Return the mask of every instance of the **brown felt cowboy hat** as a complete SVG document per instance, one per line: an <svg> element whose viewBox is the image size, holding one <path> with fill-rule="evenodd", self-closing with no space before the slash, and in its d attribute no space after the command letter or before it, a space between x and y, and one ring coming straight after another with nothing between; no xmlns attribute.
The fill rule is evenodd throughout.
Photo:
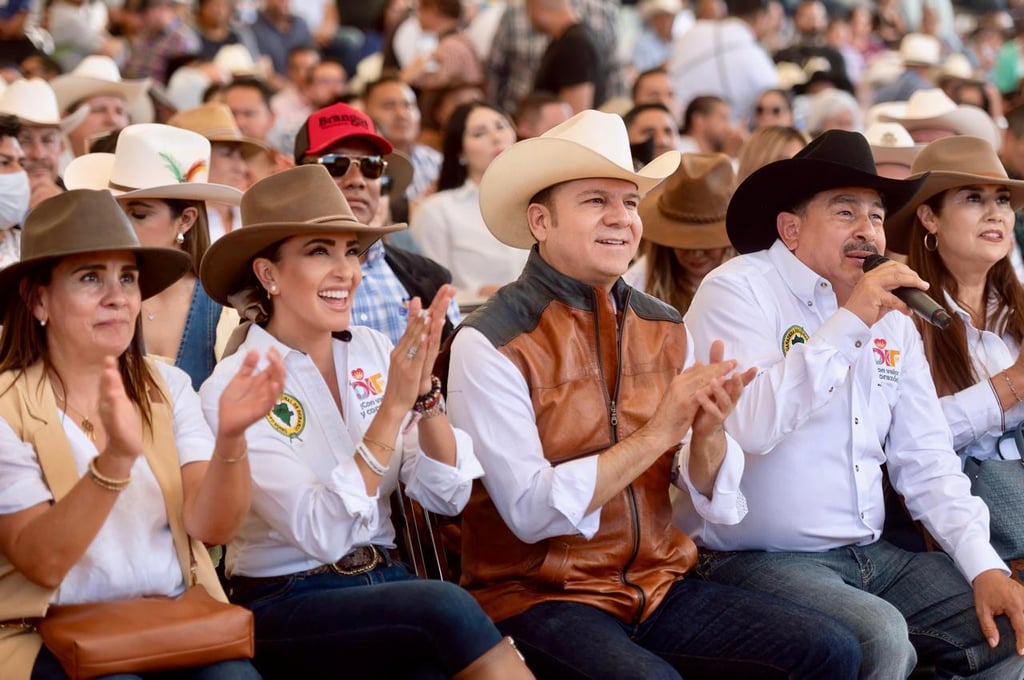
<svg viewBox="0 0 1024 680"><path fill-rule="evenodd" d="M139 271L139 284L142 300L160 293L191 269L191 257L177 248L141 247L129 219L108 190L69 190L44 201L28 214L23 225L20 261L0 270L0 289L8 292L0 298L0 313L4 312L8 303L19 298L15 293L22 278L38 268L55 264L62 258L73 255L114 251L130 251L136 255Z"/></svg>
<svg viewBox="0 0 1024 680"><path fill-rule="evenodd" d="M927 145L914 160L908 180L922 179L921 188L912 201L886 219L884 223L888 249L898 253L907 253L909 248L909 235L918 206L927 200L949 189L972 185L995 184L1006 187L1009 191L1012 208L1017 211L1024 203L1024 181L1009 178L994 148L983 138L968 136L960 136L939 139Z"/></svg>
<svg viewBox="0 0 1024 680"><path fill-rule="evenodd" d="M924 179L896 180L878 176L867 139L860 133L841 130L829 130L817 137L792 158L773 162L752 173L737 188L729 204L726 220L727 231L734 248L741 253L750 253L769 248L778 236L776 223L778 213L789 211L821 191L846 187L873 189L880 194L887 211L895 213L913 198Z"/></svg>
<svg viewBox="0 0 1024 680"><path fill-rule="evenodd" d="M645 196L638 207L643 224L643 238L666 247L686 249L710 249L730 247L725 225L726 212L735 184L735 174L729 157L723 154L683 153L677 171Z"/></svg>
<svg viewBox="0 0 1024 680"><path fill-rule="evenodd" d="M274 243L299 235L314 233L355 233L359 240L360 254L386 234L406 228L404 223L381 227L373 227L358 222L345 198L326 169L318 165L303 165L270 176L254 184L243 194L240 207L242 227L224 235L212 244L201 262L200 275L203 286L212 299L224 305L231 305L227 297L249 285L252 258Z"/></svg>
<svg viewBox="0 0 1024 680"><path fill-rule="evenodd" d="M167 124L174 127L190 130L201 135L211 142L221 142L237 144L243 156L247 158L269 150L269 146L257 139L243 135L234 118L230 108L223 104L208 103L197 107L178 112L168 119Z"/></svg>

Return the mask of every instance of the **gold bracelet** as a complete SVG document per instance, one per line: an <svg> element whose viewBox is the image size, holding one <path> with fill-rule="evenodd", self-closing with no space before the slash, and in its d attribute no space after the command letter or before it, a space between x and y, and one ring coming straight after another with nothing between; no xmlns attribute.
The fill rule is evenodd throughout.
<svg viewBox="0 0 1024 680"><path fill-rule="evenodd" d="M1018 404L1024 401L1020 395L1016 390L1014 385L1008 374L1008 370L1003 372L1004 379L1011 393L1014 397Z"/></svg>
<svg viewBox="0 0 1024 680"><path fill-rule="evenodd" d="M90 460L87 468L87 472L91 480L100 487L112 491L121 491L127 487L131 480L130 476L124 479L116 479L105 476L98 471L96 464L97 456Z"/></svg>
<svg viewBox="0 0 1024 680"><path fill-rule="evenodd" d="M362 438L364 442L376 445L390 454L393 454L396 450L394 446L390 446L378 440L368 437L364 434Z"/></svg>
<svg viewBox="0 0 1024 680"><path fill-rule="evenodd" d="M248 453L247 448L238 456L232 458L228 458L217 454L216 453L212 455L212 458L224 463L229 464L236 463L246 458Z"/></svg>

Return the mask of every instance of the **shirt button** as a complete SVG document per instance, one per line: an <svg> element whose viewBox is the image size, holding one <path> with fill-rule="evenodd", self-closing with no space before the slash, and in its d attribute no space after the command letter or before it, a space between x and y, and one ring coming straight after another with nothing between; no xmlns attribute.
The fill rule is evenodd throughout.
<svg viewBox="0 0 1024 680"><path fill-rule="evenodd" d="M860 516L863 519L865 519L866 515L863 511L862 513L861 511Z"/></svg>
<svg viewBox="0 0 1024 680"><path fill-rule="evenodd" d="M808 301L807 304L808 307L812 307L813 305L813 301Z"/></svg>
<svg viewBox="0 0 1024 680"><path fill-rule="evenodd" d="M825 282L821 282L820 285L821 288L827 288L827 284Z"/></svg>
<svg viewBox="0 0 1024 680"><path fill-rule="evenodd" d="M859 424L859 418L855 417L854 420L854 425Z"/></svg>
<svg viewBox="0 0 1024 680"><path fill-rule="evenodd" d="M834 391L834 385L833 387L829 387L828 392L831 393Z"/></svg>
<svg viewBox="0 0 1024 680"><path fill-rule="evenodd" d="M855 465L855 471L858 472L860 471L859 465Z"/></svg>
<svg viewBox="0 0 1024 680"><path fill-rule="evenodd" d="M366 321L368 319L368 315L366 314L363 314L359 316L362 321Z"/></svg>
<svg viewBox="0 0 1024 680"><path fill-rule="evenodd" d="M862 347L862 341L858 341L860 340L856 341L855 342L855 347L858 348Z"/></svg>

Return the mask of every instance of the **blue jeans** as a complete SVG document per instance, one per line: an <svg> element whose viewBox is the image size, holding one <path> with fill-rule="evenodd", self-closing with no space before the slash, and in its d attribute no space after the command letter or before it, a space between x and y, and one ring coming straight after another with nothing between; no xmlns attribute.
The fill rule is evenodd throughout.
<svg viewBox="0 0 1024 680"><path fill-rule="evenodd" d="M839 680L856 678L861 655L855 636L842 625L814 611L781 600L687 577L674 584L659 607L642 623L632 626L594 607L585 604L553 600L532 607L524 613L499 622L498 627L505 634L512 635L538 679L677 680L681 677L758 678L791 678Z"/></svg>
<svg viewBox="0 0 1024 680"><path fill-rule="evenodd" d="M819 610L847 625L860 639L863 657L861 678L906 678L919 660L935 666L938 677L1021 678L1024 661L1014 653L1015 637L1007 617L999 617L1000 644L995 650L988 648L975 613L972 588L945 553L910 553L883 541L864 546L849 546L820 553L762 552L703 552L697 573L713 581L767 593Z"/></svg>
<svg viewBox="0 0 1024 680"><path fill-rule="evenodd" d="M260 675L247 660L234 660L210 665L203 668L138 675L134 674L119 674L104 676L98 680L260 680ZM44 645L37 656L31 675L31 680L68 680L69 676L64 671L56 658Z"/></svg>
<svg viewBox="0 0 1024 680"><path fill-rule="evenodd" d="M269 678L446 678L457 673L501 641L501 634L468 592L450 582L418 580L404 564L387 558L385 565L361 575L320 574L311 576L291 575L270 579L231 579L228 597L254 611L256 638L256 667Z"/></svg>

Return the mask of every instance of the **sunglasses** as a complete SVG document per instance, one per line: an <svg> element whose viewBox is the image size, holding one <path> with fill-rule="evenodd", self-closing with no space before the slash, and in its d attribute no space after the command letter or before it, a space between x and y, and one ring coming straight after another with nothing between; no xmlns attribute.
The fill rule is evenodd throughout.
<svg viewBox="0 0 1024 680"><path fill-rule="evenodd" d="M756 108L757 115L763 115L767 113L777 116L783 112L783 108L779 106L771 106L771 107L759 105Z"/></svg>
<svg viewBox="0 0 1024 680"><path fill-rule="evenodd" d="M346 174L353 163L358 163L360 173L367 179L376 179L382 177L388 164L381 156L366 156L358 157L332 153L317 158L315 162L326 167L332 177L342 177Z"/></svg>

